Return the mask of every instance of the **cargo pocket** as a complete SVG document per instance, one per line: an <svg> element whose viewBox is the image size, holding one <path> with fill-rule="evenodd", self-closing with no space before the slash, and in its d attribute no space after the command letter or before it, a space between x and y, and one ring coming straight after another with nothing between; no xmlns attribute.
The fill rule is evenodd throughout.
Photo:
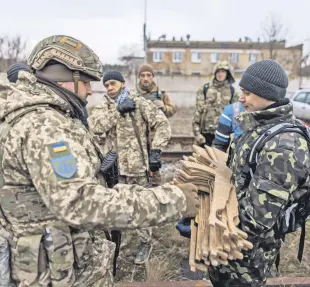
<svg viewBox="0 0 310 287"><path fill-rule="evenodd" d="M152 190L156 197L160 203L165 205L169 203L170 203L170 197L166 195L167 194L163 192L162 188L158 189L157 188L153 188Z"/></svg>
<svg viewBox="0 0 310 287"><path fill-rule="evenodd" d="M25 282L28 286L35 282L38 276L39 272L39 265L43 265L47 262L39 262L44 252L41 243L42 235L36 235L34 236L22 237L18 239L16 251L16 258L17 268L16 272L19 282ZM39 255L41 251L41 256Z"/></svg>
<svg viewBox="0 0 310 287"><path fill-rule="evenodd" d="M91 263L93 259L93 252L92 241L91 239L88 231L83 231L85 232L76 233L72 234L72 239L74 254L75 260L75 264L76 264L78 268L82 268L87 265L91 264Z"/></svg>
<svg viewBox="0 0 310 287"><path fill-rule="evenodd" d="M158 189L157 188L153 188L152 190L156 197L160 203L160 211L163 215L163 219L167 212L169 207L171 207L170 202L170 197L167 196L162 190L162 188Z"/></svg>
<svg viewBox="0 0 310 287"><path fill-rule="evenodd" d="M101 231L95 231L94 234L94 241L93 245L94 251L94 262L93 266L96 267L97 270L101 270L101 274L106 274L106 276L110 276L108 274L112 275L113 267L113 262L116 244L115 246L115 243L108 240L104 239L105 234Z"/></svg>
<svg viewBox="0 0 310 287"><path fill-rule="evenodd" d="M74 260L72 241L71 235L69 227L46 227L46 233L44 237L44 245L47 251L49 268L50 268L51 278L53 287L64 286L71 286L75 281L75 275L73 266Z"/></svg>

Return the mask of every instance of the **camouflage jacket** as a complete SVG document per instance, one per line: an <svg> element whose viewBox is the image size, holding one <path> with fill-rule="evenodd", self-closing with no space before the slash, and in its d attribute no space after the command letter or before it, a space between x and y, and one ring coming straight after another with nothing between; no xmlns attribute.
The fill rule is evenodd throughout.
<svg viewBox="0 0 310 287"><path fill-rule="evenodd" d="M253 144L264 131L280 122L294 122L293 109L291 104L287 104L279 107L271 108L267 110L249 113L245 112L235 118L244 132L239 138L236 145L236 151L232 161L233 181L236 187L239 206L239 212L241 223L241 228L251 236L263 238L273 238L268 241L271 244L274 239L274 233L273 227L277 220L280 214L293 200L301 197L310 187L309 173L310 169L310 158L307 143L303 136L297 133L282 133L275 136L267 142L259 154L258 157L256 170L248 186L243 186L242 170L246 163L247 158Z"/></svg>
<svg viewBox="0 0 310 287"><path fill-rule="evenodd" d="M136 112L122 116L117 110L117 105L114 100L107 96L104 96L103 101L92 110L88 119L89 125L92 131L96 134L106 134L105 146L105 150L111 149L117 151L118 155L120 175L127 176L144 176L149 167L147 145L147 135L148 125L152 132L152 137L151 148L161 150L167 145L171 135L171 131L169 122L161 110L158 110L152 102L148 101L141 97L134 94L129 95L136 103ZM142 145L142 150L139 142L139 138Z"/></svg>
<svg viewBox="0 0 310 287"><path fill-rule="evenodd" d="M213 82L208 88L205 101L203 91L203 87L197 91L195 111L192 124L193 128L193 132L195 136L202 134L211 133L215 133L218 123L219 118L222 113L225 106L230 104L231 94L230 86L227 83L220 85ZM233 98L233 102L237 95L235 94Z"/></svg>
<svg viewBox="0 0 310 287"><path fill-rule="evenodd" d="M101 229L122 229L142 227L178 220L186 209L186 198L180 189L170 185L149 189L143 187L119 184L111 190L100 184L98 150L96 144L87 130L80 122L69 115L70 105L47 87L36 82L36 77L21 70L17 84L0 84L0 114L1 126L0 157L2 161L0 167L0 176L2 180L0 188L0 203L4 216L1 223L9 233L11 259L12 277L17 283L24 282L26 286L100 286L112 286L112 267L114 243L106 240ZM8 130L6 137L2 135ZM7 128L10 123L12 128Z"/></svg>
<svg viewBox="0 0 310 287"><path fill-rule="evenodd" d="M166 116L168 118L172 116L176 113L176 109L172 102L171 101L168 95L165 91L161 91L158 86L154 83L151 91L149 92L143 91L137 83L137 85L136 89L138 94L144 97L145 99L153 101L159 100L163 101L163 102L165 106L165 110L164 112Z"/></svg>

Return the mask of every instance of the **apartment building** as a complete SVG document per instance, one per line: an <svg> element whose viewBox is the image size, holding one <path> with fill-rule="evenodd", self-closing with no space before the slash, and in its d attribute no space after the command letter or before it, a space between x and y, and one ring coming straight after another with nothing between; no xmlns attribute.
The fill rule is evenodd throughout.
<svg viewBox="0 0 310 287"><path fill-rule="evenodd" d="M240 38L238 42L228 41L230 42L207 41L191 41L187 35L187 39L175 40L174 38L170 41L163 39L147 41L147 62L153 66L157 74L170 75L195 75L210 76L213 72L214 65L220 60L227 60L232 64L235 70L235 74L243 73L248 66L262 59L272 58L281 63L291 77L300 75L300 64L302 56L303 44L291 47L286 47L286 41L270 42L252 42L247 39L243 42Z"/></svg>

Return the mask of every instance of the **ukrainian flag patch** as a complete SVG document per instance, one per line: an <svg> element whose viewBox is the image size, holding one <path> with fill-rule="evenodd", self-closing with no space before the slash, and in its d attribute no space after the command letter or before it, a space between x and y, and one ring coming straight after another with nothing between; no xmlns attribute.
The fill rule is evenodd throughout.
<svg viewBox="0 0 310 287"><path fill-rule="evenodd" d="M52 148L54 153L62 152L67 151L67 147L65 143L66 142L58 142L60 143L56 143L52 144Z"/></svg>
<svg viewBox="0 0 310 287"><path fill-rule="evenodd" d="M69 179L74 177L77 172L77 160L72 154L69 147L68 143L63 141L59 142L50 144L48 147L51 158L50 161L54 172L57 176L58 179Z"/></svg>

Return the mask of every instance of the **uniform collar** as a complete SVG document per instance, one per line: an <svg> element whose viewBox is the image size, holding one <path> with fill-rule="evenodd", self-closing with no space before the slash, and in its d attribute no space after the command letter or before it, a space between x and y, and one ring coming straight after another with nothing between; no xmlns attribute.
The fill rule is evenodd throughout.
<svg viewBox="0 0 310 287"><path fill-rule="evenodd" d="M140 84L139 82L137 85L137 89L138 93L142 95L145 94L156 92L157 92L158 88L155 82L152 82L152 86L150 91L149 91L142 89L141 85Z"/></svg>
<svg viewBox="0 0 310 287"><path fill-rule="evenodd" d="M239 114L236 118L236 120L242 130L248 130L253 128L257 126L260 126L272 124L276 124L280 122L285 122L290 121L294 119L293 111L293 107L291 103L289 103L276 107L272 107L268 109L260 111L252 112L244 112Z"/></svg>

